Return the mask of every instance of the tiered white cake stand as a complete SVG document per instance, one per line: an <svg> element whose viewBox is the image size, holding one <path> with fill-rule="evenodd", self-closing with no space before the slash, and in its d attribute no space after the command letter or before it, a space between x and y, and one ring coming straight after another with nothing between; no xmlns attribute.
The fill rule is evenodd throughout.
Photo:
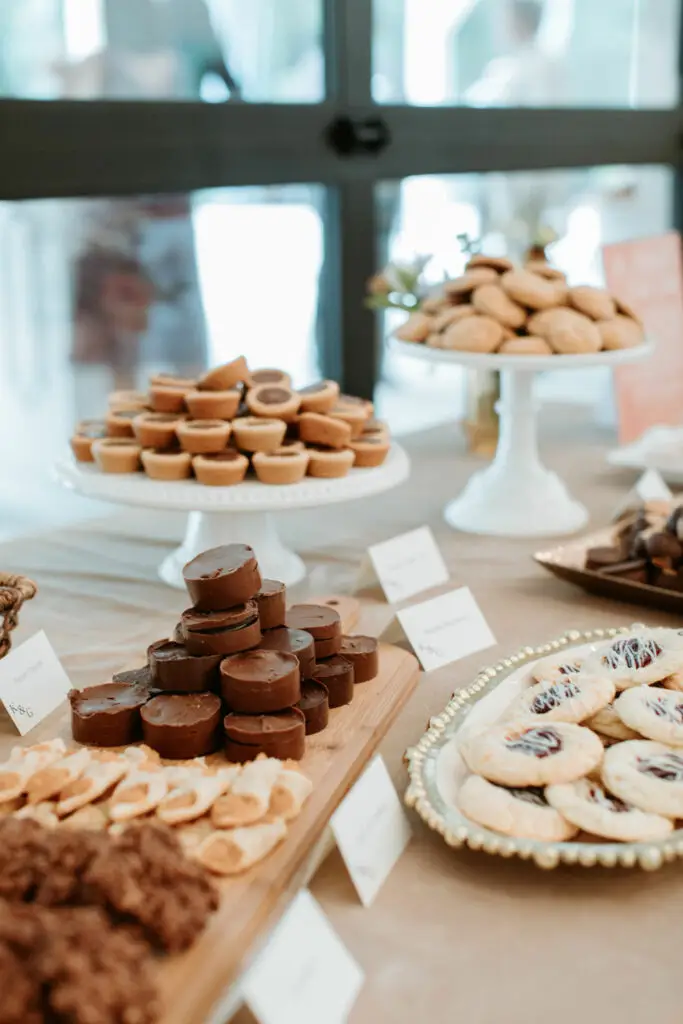
<svg viewBox="0 0 683 1024"><path fill-rule="evenodd" d="M119 504L171 511L189 512L186 534L182 545L165 558L159 568L160 578L172 587L183 588L182 566L201 551L232 542L249 544L254 548L263 576L292 585L304 578L306 570L302 559L284 545L277 532L276 517L278 512L315 507L366 497L385 491L403 482L409 475L409 460L402 448L394 443L383 465L376 468L352 469L346 477L337 479L305 478L301 483L285 486L269 486L256 481L248 481L232 487L207 487L194 480L166 482L152 480L141 473L120 475L102 473L94 465L79 463L69 456L56 465L56 476L62 483L82 495Z"/></svg>
<svg viewBox="0 0 683 1024"><path fill-rule="evenodd" d="M653 344L644 344L635 348L580 355L526 356L481 354L437 349L423 344L392 340L391 347L396 352L422 361L458 365L471 369L501 371L500 432L498 447L492 464L472 476L461 495L445 507L445 520L454 528L474 533L513 537L553 536L574 532L584 526L589 517L586 508L571 497L559 476L543 466L538 455L536 410L533 393L535 374L542 372L606 366L613 367L645 358L653 352Z"/></svg>

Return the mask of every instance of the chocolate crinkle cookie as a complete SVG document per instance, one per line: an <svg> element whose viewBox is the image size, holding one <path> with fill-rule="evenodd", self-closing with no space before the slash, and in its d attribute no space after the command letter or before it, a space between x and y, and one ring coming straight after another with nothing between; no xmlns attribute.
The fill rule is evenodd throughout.
<svg viewBox="0 0 683 1024"><path fill-rule="evenodd" d="M12 901L36 902L47 906L76 905L89 902L83 887L83 874L97 852L107 845L106 837L87 832L51 831L34 821L8 818L0 822L0 896Z"/></svg>
<svg viewBox="0 0 683 1024"><path fill-rule="evenodd" d="M124 922L138 925L149 942L158 948L171 953L187 949L203 929L209 916L218 907L218 892L203 868L187 859L177 839L168 828L146 823L138 826L132 826L113 842L108 844L91 862L84 877L86 884L98 901L102 902L113 916Z"/></svg>

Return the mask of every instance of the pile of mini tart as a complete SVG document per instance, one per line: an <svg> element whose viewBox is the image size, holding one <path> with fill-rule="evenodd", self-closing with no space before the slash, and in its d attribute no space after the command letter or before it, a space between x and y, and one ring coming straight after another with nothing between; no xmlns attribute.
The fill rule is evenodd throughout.
<svg viewBox="0 0 683 1024"><path fill-rule="evenodd" d="M305 477L337 478L346 476L352 467L371 468L382 465L390 449L389 430L385 423L375 420L372 402L342 394L336 381L326 380L295 391L288 374L275 368L250 371L243 356L193 379L161 374L150 378L148 392L116 391L109 396L109 409L104 419L79 422L70 443L77 462L94 463L102 473L128 474L143 471L154 480L175 481L195 477L198 482L212 487L240 484L251 471L261 483L276 485L296 484Z"/></svg>
<svg viewBox="0 0 683 1024"><path fill-rule="evenodd" d="M444 283L437 294L430 295L395 333L398 339L445 350L492 354L543 356L585 354L636 347L644 342L643 326L634 311L604 289L588 285L568 286L564 273L537 258L517 268L508 258L478 254L471 257L462 275Z"/></svg>

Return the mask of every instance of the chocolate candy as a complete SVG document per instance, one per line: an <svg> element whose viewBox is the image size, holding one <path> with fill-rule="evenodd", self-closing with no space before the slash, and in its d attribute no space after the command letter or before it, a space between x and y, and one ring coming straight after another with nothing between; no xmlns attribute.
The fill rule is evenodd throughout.
<svg viewBox="0 0 683 1024"><path fill-rule="evenodd" d="M236 605L245 603L254 597L261 587L261 578L253 549L247 545L233 544L211 549L199 555L184 566L183 575L189 594L196 609L202 611L213 611L232 608Z"/></svg>
<svg viewBox="0 0 683 1024"><path fill-rule="evenodd" d="M632 560L624 561L604 567L599 571L601 575L607 575L642 583L648 583L648 573L647 562L643 559L634 559Z"/></svg>
<svg viewBox="0 0 683 1024"><path fill-rule="evenodd" d="M200 692L212 689L217 690L219 683L219 667L222 655L213 655L193 656L184 644L173 640L158 640L147 649L153 687L166 692L189 693Z"/></svg>
<svg viewBox="0 0 683 1024"><path fill-rule="evenodd" d="M623 561L623 551L616 547L600 546L588 549L586 556L586 569L597 571L607 569L611 566Z"/></svg>
<svg viewBox="0 0 683 1024"><path fill-rule="evenodd" d="M315 682L321 683L327 688L329 697L329 707L333 709L350 703L354 695L354 665L348 658L336 655L316 664L312 674Z"/></svg>
<svg viewBox="0 0 683 1024"><path fill-rule="evenodd" d="M139 668L122 671L113 675L112 682L119 682L137 685L145 687L149 689L152 688L151 670L148 664Z"/></svg>
<svg viewBox="0 0 683 1024"><path fill-rule="evenodd" d="M183 612L181 618L181 628L186 648L192 655L202 655L206 654L225 655L243 651L257 646L262 638L256 601L251 600L224 611L206 612L190 609Z"/></svg>
<svg viewBox="0 0 683 1024"><path fill-rule="evenodd" d="M263 635L259 650L275 650L293 654L298 658L302 680L312 678L313 669L315 664L315 649L313 637L306 631L283 627L269 630Z"/></svg>
<svg viewBox="0 0 683 1024"><path fill-rule="evenodd" d="M339 652L341 644L342 628L339 613L327 605L301 604L292 606L287 613L286 623L288 627L307 631L313 636L315 643L315 651L316 661L333 655Z"/></svg>
<svg viewBox="0 0 683 1024"><path fill-rule="evenodd" d="M378 642L375 638L359 635L343 637L340 650L341 655L351 661L354 667L354 680L356 684L371 680L378 674L379 666Z"/></svg>
<svg viewBox="0 0 683 1024"><path fill-rule="evenodd" d="M310 680L303 683L301 687L301 698L295 706L303 712L305 719L305 729L306 735L312 735L325 729L329 720L329 703L327 687L323 683Z"/></svg>
<svg viewBox="0 0 683 1024"><path fill-rule="evenodd" d="M261 629L265 630L284 626L286 611L286 589L284 584L278 581L264 579L260 589L256 596Z"/></svg>
<svg viewBox="0 0 683 1024"><path fill-rule="evenodd" d="M185 760L208 754L217 749L220 740L221 706L220 698L215 693L170 694L165 693L153 698L145 704L141 716L144 741L164 758Z"/></svg>
<svg viewBox="0 0 683 1024"><path fill-rule="evenodd" d="M667 559L674 562L679 560L683 554L683 547L677 537L668 532L663 531L650 534L645 541L645 546L648 556L652 559Z"/></svg>
<svg viewBox="0 0 683 1024"><path fill-rule="evenodd" d="M71 706L72 736L77 742L98 746L124 746L139 740L141 733L141 720L140 711L149 699L149 692L146 687L123 682L109 682L80 690L70 690L68 696Z"/></svg>
<svg viewBox="0 0 683 1024"><path fill-rule="evenodd" d="M259 650L240 654L236 654L223 660L220 667L222 696L233 711L245 713L264 713L286 709L297 703L301 696L299 661L294 654L273 650Z"/></svg>
<svg viewBox="0 0 683 1024"><path fill-rule="evenodd" d="M296 707L267 715L248 715L228 714L224 720L225 742L225 752L229 761L238 763L254 759L261 753L273 758L301 760L305 752L305 718L303 712Z"/></svg>

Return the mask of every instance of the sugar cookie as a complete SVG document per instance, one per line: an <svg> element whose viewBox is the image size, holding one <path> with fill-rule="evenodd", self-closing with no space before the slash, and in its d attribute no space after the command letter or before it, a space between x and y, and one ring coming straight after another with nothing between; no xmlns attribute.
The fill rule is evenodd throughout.
<svg viewBox="0 0 683 1024"><path fill-rule="evenodd" d="M570 288L568 292L568 303L577 310L595 320L609 320L616 316L616 306L614 301L607 291L601 288L585 285Z"/></svg>
<svg viewBox="0 0 683 1024"><path fill-rule="evenodd" d="M596 671L607 674L615 683L617 691L633 686L657 682L667 677L677 666L676 652L664 650L665 637L654 634L651 630L644 630L618 638L599 647L589 660L590 669L595 663Z"/></svg>
<svg viewBox="0 0 683 1024"><path fill-rule="evenodd" d="M632 740L616 744L605 751L602 769L602 776L608 789L627 803L631 803L644 811L675 818L683 818L683 752L662 744L647 740Z"/></svg>
<svg viewBox="0 0 683 1024"><path fill-rule="evenodd" d="M472 294L471 302L474 308L480 313L491 317L508 328L516 330L523 326L527 318L526 309L512 300L498 283L480 285Z"/></svg>
<svg viewBox="0 0 683 1024"><path fill-rule="evenodd" d="M548 356L553 354L553 350L545 339L538 336L530 335L526 335L508 339L503 341L498 350L499 354L518 355L527 355Z"/></svg>
<svg viewBox="0 0 683 1024"><path fill-rule="evenodd" d="M613 319L598 321L597 326L602 342L602 347L606 350L624 349L638 346L644 342L644 333L642 327L635 320L618 313Z"/></svg>
<svg viewBox="0 0 683 1024"><path fill-rule="evenodd" d="M469 351L481 353L491 353L495 351L503 339L503 326L491 317L478 314L455 323L450 326L442 335L442 347L447 350L462 351Z"/></svg>
<svg viewBox="0 0 683 1024"><path fill-rule="evenodd" d="M579 723L592 716L614 699L615 693L615 683L607 677L594 676L581 672L564 678L537 683L526 690L516 703L512 716L520 719L532 718L537 721L557 721L573 723Z"/></svg>
<svg viewBox="0 0 683 1024"><path fill-rule="evenodd" d="M510 786L535 786L571 781L581 777L598 765L603 757L603 747L598 737L588 729L575 724L555 722L544 725L520 721L496 725L481 733L467 737L460 745L461 755L472 772L482 775L490 781Z"/></svg>
<svg viewBox="0 0 683 1024"><path fill-rule="evenodd" d="M415 312L410 315L406 321L395 330L395 337L401 340L419 343L425 341L432 328L432 321L430 317L421 312Z"/></svg>
<svg viewBox="0 0 683 1024"><path fill-rule="evenodd" d="M631 688L623 692L615 704L616 713L625 725L646 738L673 746L683 746L683 693L667 689L661 689L646 685Z"/></svg>
<svg viewBox="0 0 683 1024"><path fill-rule="evenodd" d="M528 270L512 270L503 274L500 280L500 284L510 298L522 306L537 310L547 309L559 305L565 300L566 290L562 282L548 279Z"/></svg>
<svg viewBox="0 0 683 1024"><path fill-rule="evenodd" d="M639 738L639 733L626 726L616 711L615 702L610 702L601 709L594 715L584 721L583 724L603 736L612 740L621 741Z"/></svg>
<svg viewBox="0 0 683 1024"><path fill-rule="evenodd" d="M477 775L470 775L460 787L457 797L458 806L463 814L476 823L505 835L542 841L559 842L572 838L578 830L547 802L543 789L538 787L518 788L509 788L492 783Z"/></svg>
<svg viewBox="0 0 683 1024"><path fill-rule="evenodd" d="M592 779L584 778L570 783L546 786L545 794L549 804L569 821L582 830L602 837L625 842L637 842L661 838L673 830L673 821L657 814L647 813L609 794L600 783Z"/></svg>

